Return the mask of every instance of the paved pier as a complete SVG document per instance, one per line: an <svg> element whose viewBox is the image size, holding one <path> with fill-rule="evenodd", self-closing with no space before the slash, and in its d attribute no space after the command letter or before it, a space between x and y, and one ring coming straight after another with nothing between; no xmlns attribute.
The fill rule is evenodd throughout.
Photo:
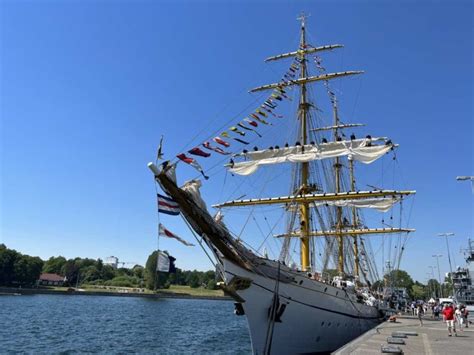
<svg viewBox="0 0 474 355"><path fill-rule="evenodd" d="M418 319L410 316L402 316L397 318L397 323L385 322L374 329L364 334L333 353L333 355L345 355L352 354L356 355L375 354L382 354L381 349L382 345L387 346L387 338L391 336L393 332L417 332L417 336L408 335L407 338L403 338L405 345L392 344L392 346L398 346L402 349L404 354L423 355L442 355L446 354L453 355L457 354L461 355L474 354L474 324L471 324L469 328L463 328L462 332L457 328L457 336L448 337L446 324L441 320L433 320L428 316L423 319L424 326L420 327Z"/></svg>

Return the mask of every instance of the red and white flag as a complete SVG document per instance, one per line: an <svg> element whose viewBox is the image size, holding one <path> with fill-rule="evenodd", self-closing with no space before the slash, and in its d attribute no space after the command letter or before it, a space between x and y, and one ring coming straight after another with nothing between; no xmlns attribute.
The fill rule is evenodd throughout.
<svg viewBox="0 0 474 355"><path fill-rule="evenodd" d="M225 151L222 149L218 147L211 146L210 142L206 141L207 142L202 143L202 146L207 149L211 150L223 155L229 155L230 153Z"/></svg>
<svg viewBox="0 0 474 355"><path fill-rule="evenodd" d="M187 246L193 246L195 245L184 240L167 229L160 223L159 226L159 235L162 236L169 238L175 239Z"/></svg>
<svg viewBox="0 0 474 355"><path fill-rule="evenodd" d="M230 145L229 143L223 140L219 137L218 136L214 138L213 137L213 141L217 143L226 147L229 147Z"/></svg>
<svg viewBox="0 0 474 355"><path fill-rule="evenodd" d="M200 172L206 180L210 178L209 177L205 175L205 174L202 168L197 162L196 160L192 158L187 156L183 153L176 156L182 161L190 165Z"/></svg>

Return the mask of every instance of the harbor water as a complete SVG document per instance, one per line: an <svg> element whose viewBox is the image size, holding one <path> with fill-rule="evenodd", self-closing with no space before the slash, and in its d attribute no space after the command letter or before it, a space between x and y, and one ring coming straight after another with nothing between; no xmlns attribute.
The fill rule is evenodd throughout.
<svg viewBox="0 0 474 355"><path fill-rule="evenodd" d="M233 305L231 301L183 299L156 299L127 297L93 296L43 295L29 295L15 296L0 296L0 353L105 353L206 354L251 354L251 346L245 317L238 317L233 314Z"/></svg>

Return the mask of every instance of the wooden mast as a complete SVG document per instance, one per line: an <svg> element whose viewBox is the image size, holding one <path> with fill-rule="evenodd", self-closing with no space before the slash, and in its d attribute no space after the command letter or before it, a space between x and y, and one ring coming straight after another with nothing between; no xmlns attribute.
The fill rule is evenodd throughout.
<svg viewBox="0 0 474 355"><path fill-rule="evenodd" d="M307 202L300 203L301 246L301 267L304 272L310 269L310 253L309 232L310 228L309 207ZM299 117L301 121L301 145L307 145L307 116L309 104L306 101L306 83L303 82L301 86L301 94L299 106ZM305 28L305 21L306 17L303 13L298 19L301 20L301 26L300 49L302 57L300 71L300 79L307 78L306 57L304 51L306 47ZM301 174L301 194L305 194L307 191L309 175L309 163L302 163Z"/></svg>

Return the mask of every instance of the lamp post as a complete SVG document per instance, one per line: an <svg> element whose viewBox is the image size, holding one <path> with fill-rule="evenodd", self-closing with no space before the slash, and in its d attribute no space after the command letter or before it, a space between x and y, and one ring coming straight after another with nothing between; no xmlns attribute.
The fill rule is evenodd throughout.
<svg viewBox="0 0 474 355"><path fill-rule="evenodd" d="M439 233L438 236L445 237L447 248L448 258L450 269L450 273L452 273L452 265L450 255L450 253L448 239L449 236L453 236L456 234L452 232L447 232L449 233Z"/></svg>
<svg viewBox="0 0 474 355"><path fill-rule="evenodd" d="M440 254L435 254L437 255L432 255L432 257L435 257L437 261L438 274L438 278L440 291L440 297L444 296L442 294L441 280L440 273L439 262L439 258L443 256Z"/></svg>

